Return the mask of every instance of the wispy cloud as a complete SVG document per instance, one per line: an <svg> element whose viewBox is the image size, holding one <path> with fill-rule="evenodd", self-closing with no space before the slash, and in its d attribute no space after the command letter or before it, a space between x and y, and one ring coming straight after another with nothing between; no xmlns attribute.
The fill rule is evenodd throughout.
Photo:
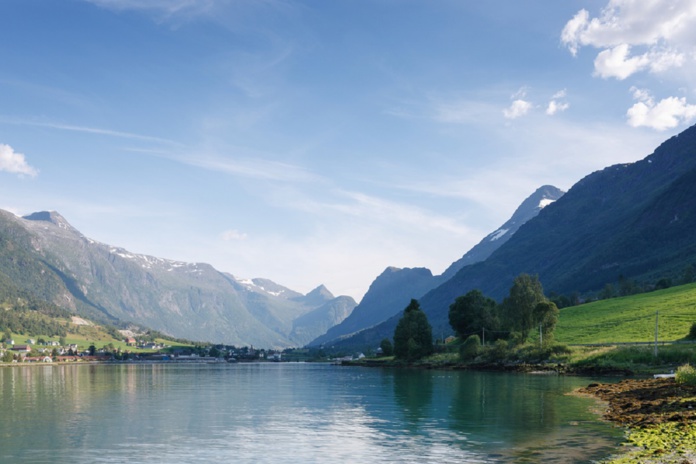
<svg viewBox="0 0 696 464"><path fill-rule="evenodd" d="M166 157L181 163L212 171L261 180L293 182L316 182L322 180L319 176L299 166L266 159L246 157L199 154L170 155Z"/></svg>
<svg viewBox="0 0 696 464"><path fill-rule="evenodd" d="M5 116L0 116L0 123L18 125L40 127L66 131L79 132L91 134L122 138L161 143L169 145L182 145L175 141L163 138L115 130L67 124L52 122L35 121Z"/></svg>
<svg viewBox="0 0 696 464"><path fill-rule="evenodd" d="M27 163L24 154L16 152L14 150L11 146L4 144L0 144L0 171L10 172L14 174L25 175L32 177L37 175L38 171Z"/></svg>
<svg viewBox="0 0 696 464"><path fill-rule="evenodd" d="M565 101L566 95L566 90L561 90L553 95L547 106L546 113L547 115L552 116L560 112L562 112L568 109L570 105Z"/></svg>
<svg viewBox="0 0 696 464"><path fill-rule="evenodd" d="M248 235L235 229L225 230L221 235L221 239L224 241L240 241L248 239Z"/></svg>
<svg viewBox="0 0 696 464"><path fill-rule="evenodd" d="M204 14L210 12L215 5L215 0L149 0L145 1L139 0L85 0L88 2L101 7L117 11L132 10L156 12L161 14L170 15L186 13L187 14Z"/></svg>

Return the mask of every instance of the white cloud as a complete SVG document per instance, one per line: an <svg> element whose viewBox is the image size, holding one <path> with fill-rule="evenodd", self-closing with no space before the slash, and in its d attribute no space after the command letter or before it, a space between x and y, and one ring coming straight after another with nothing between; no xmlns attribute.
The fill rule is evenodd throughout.
<svg viewBox="0 0 696 464"><path fill-rule="evenodd" d="M634 73L647 70L654 73L662 72L683 65L689 56L693 60L694 44L694 30L696 30L696 3L692 0L673 0L669 2L662 0L610 0L606 7L602 9L599 17L590 18L589 12L583 9L567 22L561 34L561 41L575 57L580 47L589 46L601 49L594 62L596 75L607 78L625 79ZM640 48L639 53L634 56L630 55L632 48Z"/></svg>
<svg viewBox="0 0 696 464"><path fill-rule="evenodd" d="M38 171L27 163L25 159L25 155L14 151L14 150L11 146L4 144L0 144L0 171L4 171L21 175L26 175L34 177L38 174Z"/></svg>
<svg viewBox="0 0 696 464"><path fill-rule="evenodd" d="M562 101L560 101L566 97L566 90L564 89L557 92L552 96L551 101L547 104L546 115L552 116L559 112L562 112L566 110L570 107L569 103Z"/></svg>
<svg viewBox="0 0 696 464"><path fill-rule="evenodd" d="M569 104L565 102L560 102L553 100L549 102L546 110L546 114L550 116L554 115L559 112L563 112L569 108Z"/></svg>
<svg viewBox="0 0 696 464"><path fill-rule="evenodd" d="M685 97L668 97L655 104L651 97L636 103L627 110L628 124L634 127L649 127L660 131L676 127L682 122L687 123L696 117L696 105L687 104Z"/></svg>
<svg viewBox="0 0 696 464"><path fill-rule="evenodd" d="M613 48L604 50L598 54L594 62L595 74L603 78L613 77L618 79L623 80L636 72L649 66L649 60L646 55L629 58L630 46L626 44L621 44Z"/></svg>
<svg viewBox="0 0 696 464"><path fill-rule="evenodd" d="M248 239L248 235L235 229L224 231L221 235L222 241L240 241Z"/></svg>
<svg viewBox="0 0 696 464"><path fill-rule="evenodd" d="M532 104L529 102L521 99L517 99L512 102L511 106L503 110L504 117L508 119L515 119L525 115L532 109Z"/></svg>
<svg viewBox="0 0 696 464"><path fill-rule="evenodd" d="M629 57L631 47L627 44L621 44L617 46L603 51L598 54L594 62L595 68L595 74L603 78L613 77L622 80L639 71L647 69L656 73L661 72L676 67L681 67L685 60L683 53L666 50L653 51L637 56Z"/></svg>

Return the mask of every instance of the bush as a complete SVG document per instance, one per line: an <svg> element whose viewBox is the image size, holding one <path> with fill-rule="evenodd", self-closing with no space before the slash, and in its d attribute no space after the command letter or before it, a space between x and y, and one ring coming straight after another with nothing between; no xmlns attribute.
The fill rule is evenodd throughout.
<svg viewBox="0 0 696 464"><path fill-rule="evenodd" d="M691 325L691 326L687 339L694 340L696 340L696 322Z"/></svg>
<svg viewBox="0 0 696 464"><path fill-rule="evenodd" d="M460 347L459 351L459 355L461 360L471 360L477 357L480 352L481 344L480 337L477 335L470 335Z"/></svg>
<svg viewBox="0 0 696 464"><path fill-rule="evenodd" d="M681 366L677 370L676 375L676 379L677 383L692 386L696 386L696 369L690 365L686 364Z"/></svg>
<svg viewBox="0 0 696 464"><path fill-rule="evenodd" d="M507 360L509 353L509 346L507 340L499 339L494 342L492 346L488 347L484 352L485 359L489 362L503 362Z"/></svg>

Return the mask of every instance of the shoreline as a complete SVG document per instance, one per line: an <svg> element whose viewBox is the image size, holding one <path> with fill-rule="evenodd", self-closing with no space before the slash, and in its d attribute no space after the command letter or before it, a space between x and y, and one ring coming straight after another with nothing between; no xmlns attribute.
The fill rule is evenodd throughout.
<svg viewBox="0 0 696 464"><path fill-rule="evenodd" d="M653 463L668 463L683 464L696 463L696 386L679 385L674 379L653 378L649 379L627 379L614 383L593 383L575 392L602 400L607 409L601 414L603 419L626 429L626 449L604 462L614 464L637 462L648 464Z"/></svg>

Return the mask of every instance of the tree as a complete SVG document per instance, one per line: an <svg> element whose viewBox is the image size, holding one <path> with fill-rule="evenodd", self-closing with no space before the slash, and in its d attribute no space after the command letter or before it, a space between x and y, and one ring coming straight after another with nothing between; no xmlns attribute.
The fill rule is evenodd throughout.
<svg viewBox="0 0 696 464"><path fill-rule="evenodd" d="M534 309L534 319L537 324L541 326L541 331L544 343L552 341L552 335L558 321L560 312L555 303L548 301L542 301L537 304Z"/></svg>
<svg viewBox="0 0 696 464"><path fill-rule="evenodd" d="M478 334L483 328L494 329L494 315L497 305L493 299L487 297L479 290L472 290L465 295L456 298L454 303L449 306L449 324L461 339L473 333Z"/></svg>
<svg viewBox="0 0 696 464"><path fill-rule="evenodd" d="M460 347L459 352L460 359L464 360L468 360L476 358L480 352L481 348L481 341L478 335L475 334L468 337L465 341Z"/></svg>
<svg viewBox="0 0 696 464"><path fill-rule="evenodd" d="M393 346L391 341L387 338L386 338L381 341L380 346L383 355L386 356L391 356L393 353Z"/></svg>
<svg viewBox="0 0 696 464"><path fill-rule="evenodd" d="M682 278L681 280L682 284L688 284L694 282L696 275L696 270L695 270L693 265L689 264L691 265L687 265L683 271Z"/></svg>
<svg viewBox="0 0 696 464"><path fill-rule="evenodd" d="M535 316L535 308L539 303L547 301L544 295L542 286L537 276L532 276L523 273L514 279L509 295L503 302L503 308L505 316L505 323L510 330L519 333L519 342L524 343L528 337L531 330L535 327L538 322Z"/></svg>
<svg viewBox="0 0 696 464"><path fill-rule="evenodd" d="M396 358L414 361L433 353L432 329L426 315L421 309L417 300L412 299L410 303L406 308L402 317L396 327L394 334L394 354Z"/></svg>
<svg viewBox="0 0 696 464"><path fill-rule="evenodd" d="M605 284L604 288L600 293L599 298L603 300L608 299L614 298L616 294L615 288L614 287L611 283L606 283L608 284Z"/></svg>

